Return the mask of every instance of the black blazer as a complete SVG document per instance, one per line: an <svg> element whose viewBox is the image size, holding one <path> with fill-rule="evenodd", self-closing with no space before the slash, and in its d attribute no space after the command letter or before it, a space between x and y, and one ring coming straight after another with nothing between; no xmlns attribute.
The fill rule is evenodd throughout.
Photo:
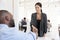
<svg viewBox="0 0 60 40"><path fill-rule="evenodd" d="M45 34L47 31L47 18L46 14L42 13L42 18L40 22L40 37L44 36L44 32ZM31 17L31 24L30 22L31 30L32 32L32 26L33 24L36 28L37 27L37 23L36 14L38 13L33 13Z"/></svg>

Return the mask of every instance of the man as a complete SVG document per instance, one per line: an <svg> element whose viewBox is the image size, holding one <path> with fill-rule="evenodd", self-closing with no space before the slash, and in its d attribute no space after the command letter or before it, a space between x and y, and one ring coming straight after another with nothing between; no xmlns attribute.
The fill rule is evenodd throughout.
<svg viewBox="0 0 60 40"><path fill-rule="evenodd" d="M23 33L23 32L19 31L14 28L15 27L15 24L14 23L13 15L9 13L11 13L5 10L0 10L0 40L36 40L36 35L38 30L36 28L33 28L33 32L29 32L29 33ZM34 32L34 33L33 33ZM35 34L36 33L36 34Z"/></svg>
<svg viewBox="0 0 60 40"><path fill-rule="evenodd" d="M59 35L59 39L60 37L60 25L59 23L58 29Z"/></svg>
<svg viewBox="0 0 60 40"><path fill-rule="evenodd" d="M27 28L27 24L26 17L24 17L24 18L21 22L21 28L25 30L23 31L26 32Z"/></svg>
<svg viewBox="0 0 60 40"><path fill-rule="evenodd" d="M49 33L50 31L50 29L52 26L49 19L48 21L47 19L47 29Z"/></svg>

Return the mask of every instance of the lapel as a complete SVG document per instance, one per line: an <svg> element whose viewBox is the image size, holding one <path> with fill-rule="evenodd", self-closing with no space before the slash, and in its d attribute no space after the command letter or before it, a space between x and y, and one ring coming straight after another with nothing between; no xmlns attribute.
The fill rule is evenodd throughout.
<svg viewBox="0 0 60 40"><path fill-rule="evenodd" d="M44 29L43 28L43 12L41 16L40 26L40 30Z"/></svg>

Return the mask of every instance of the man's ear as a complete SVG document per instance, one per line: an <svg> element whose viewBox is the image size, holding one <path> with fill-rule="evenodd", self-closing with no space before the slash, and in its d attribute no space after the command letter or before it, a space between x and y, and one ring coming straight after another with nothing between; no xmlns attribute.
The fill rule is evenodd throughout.
<svg viewBox="0 0 60 40"><path fill-rule="evenodd" d="M7 16L5 16L5 20L8 21L10 21L10 18Z"/></svg>

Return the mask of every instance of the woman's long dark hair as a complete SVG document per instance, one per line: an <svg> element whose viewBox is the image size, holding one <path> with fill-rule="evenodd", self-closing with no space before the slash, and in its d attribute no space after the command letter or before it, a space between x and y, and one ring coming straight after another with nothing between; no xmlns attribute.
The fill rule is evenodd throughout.
<svg viewBox="0 0 60 40"><path fill-rule="evenodd" d="M37 5L41 7L42 8L42 4L39 2L38 2L34 5L36 6ZM42 10L41 8L41 13L42 11Z"/></svg>

